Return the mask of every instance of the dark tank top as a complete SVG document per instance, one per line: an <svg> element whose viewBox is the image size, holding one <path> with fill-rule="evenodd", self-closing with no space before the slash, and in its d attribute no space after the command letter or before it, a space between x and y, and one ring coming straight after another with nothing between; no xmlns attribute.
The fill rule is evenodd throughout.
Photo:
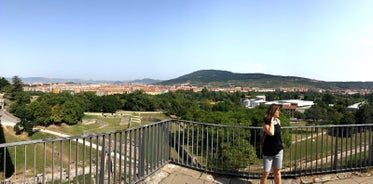
<svg viewBox="0 0 373 184"><path fill-rule="evenodd" d="M281 128L280 124L277 124L273 126L275 129L274 136L270 136L267 134L264 141L263 148L263 155L266 156L274 156L278 154L283 148L281 137Z"/></svg>

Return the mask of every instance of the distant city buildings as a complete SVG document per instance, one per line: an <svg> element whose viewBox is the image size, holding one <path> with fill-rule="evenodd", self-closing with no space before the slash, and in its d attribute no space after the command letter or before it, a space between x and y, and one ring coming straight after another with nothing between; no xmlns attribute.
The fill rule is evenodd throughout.
<svg viewBox="0 0 373 184"><path fill-rule="evenodd" d="M87 84L65 83L53 83L47 84L39 83L35 83L24 86L24 91L36 91L58 93L67 91L73 94L83 92L87 92L91 91L96 93L96 95L101 96L105 95L120 94L131 93L137 90L143 90L145 93L155 95L165 93L172 91L181 90L191 90L195 92L201 91L202 89L206 88L210 91L237 92L272 92L276 91L291 92L309 92L307 91L326 92L322 89L311 89L302 87L282 88L268 88L246 87L235 87L223 88L208 86L194 86L190 84L186 83L177 85L162 85L140 84ZM373 92L373 90L369 89L363 89L359 90L335 90L330 92L337 94L369 94ZM262 102L253 100L255 101L246 101L245 103L255 104Z"/></svg>
<svg viewBox="0 0 373 184"><path fill-rule="evenodd" d="M259 95L254 98L246 98L242 100L243 105L247 108L253 108L261 104L269 105L273 104L277 104L278 105L287 112L290 116L291 117L293 117L296 110L302 112L304 112L304 110L311 107L314 103L313 101L309 101L296 99L283 100L271 101L266 102L266 97L263 95Z"/></svg>

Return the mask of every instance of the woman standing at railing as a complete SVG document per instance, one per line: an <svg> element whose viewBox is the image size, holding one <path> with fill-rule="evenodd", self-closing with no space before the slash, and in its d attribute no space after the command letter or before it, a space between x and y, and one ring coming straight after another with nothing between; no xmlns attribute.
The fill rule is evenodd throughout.
<svg viewBox="0 0 373 184"><path fill-rule="evenodd" d="M277 104L272 104L268 109L265 115L264 120L262 125L264 133L263 154L263 167L264 171L261 180L261 184L266 184L270 171L273 169L274 177L275 184L281 184L281 171L283 156L283 147L281 137L281 129L280 120L278 119L280 111L280 106L276 105Z"/></svg>

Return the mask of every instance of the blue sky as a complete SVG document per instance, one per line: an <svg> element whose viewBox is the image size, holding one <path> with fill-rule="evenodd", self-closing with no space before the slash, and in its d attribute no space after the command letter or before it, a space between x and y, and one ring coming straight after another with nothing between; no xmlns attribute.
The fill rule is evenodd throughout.
<svg viewBox="0 0 373 184"><path fill-rule="evenodd" d="M49 0L0 0L0 76L41 77L91 79L110 80L130 80L148 78L165 80L175 78L202 69L212 69L225 70L240 73L263 73L287 76L297 76L326 81L373 81L372 63L373 59L373 0L195 0Z"/></svg>

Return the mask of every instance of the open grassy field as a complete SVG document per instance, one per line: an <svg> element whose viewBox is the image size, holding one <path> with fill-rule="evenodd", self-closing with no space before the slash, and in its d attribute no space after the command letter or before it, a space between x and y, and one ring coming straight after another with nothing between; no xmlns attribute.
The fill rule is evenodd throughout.
<svg viewBox="0 0 373 184"><path fill-rule="evenodd" d="M46 129L62 133L64 134L77 136L87 134L107 132L118 130L126 129L132 127L136 127L141 125L150 123L167 119L170 118L164 114L160 112L159 113L139 112L131 112L127 111L124 118L131 119L131 123L121 123L121 119L124 117L105 117L101 115L94 115L88 114L83 117L83 121L96 120L101 123L85 124L81 122L75 125L69 125L63 124L59 126L50 126L46 128Z"/></svg>

